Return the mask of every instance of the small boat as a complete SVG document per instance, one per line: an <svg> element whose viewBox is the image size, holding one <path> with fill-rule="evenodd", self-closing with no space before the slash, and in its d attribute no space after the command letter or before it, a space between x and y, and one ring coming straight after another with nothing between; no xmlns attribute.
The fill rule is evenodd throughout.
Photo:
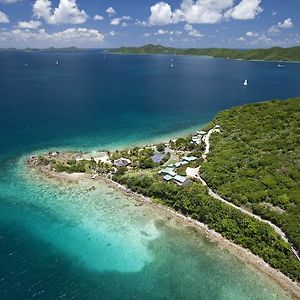
<svg viewBox="0 0 300 300"><path fill-rule="evenodd" d="M59 65L59 61L57 59L56 64L57 65Z"/></svg>
<svg viewBox="0 0 300 300"><path fill-rule="evenodd" d="M171 67L174 67L173 63L172 65L171 63Z"/></svg>
<svg viewBox="0 0 300 300"><path fill-rule="evenodd" d="M278 64L278 67L284 67L284 65L280 64Z"/></svg>
<svg viewBox="0 0 300 300"><path fill-rule="evenodd" d="M243 86L247 86L248 84L248 80L246 78L243 83Z"/></svg>
<svg viewBox="0 0 300 300"><path fill-rule="evenodd" d="M25 67L28 67L28 63L25 63Z"/></svg>

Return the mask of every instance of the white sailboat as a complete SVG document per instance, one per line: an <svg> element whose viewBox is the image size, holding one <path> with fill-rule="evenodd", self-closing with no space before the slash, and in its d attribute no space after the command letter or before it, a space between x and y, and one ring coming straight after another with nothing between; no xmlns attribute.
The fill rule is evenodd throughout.
<svg viewBox="0 0 300 300"><path fill-rule="evenodd" d="M246 78L243 83L243 86L248 86L248 80Z"/></svg>
<svg viewBox="0 0 300 300"><path fill-rule="evenodd" d="M59 61L57 59L56 64L57 65L59 65Z"/></svg>

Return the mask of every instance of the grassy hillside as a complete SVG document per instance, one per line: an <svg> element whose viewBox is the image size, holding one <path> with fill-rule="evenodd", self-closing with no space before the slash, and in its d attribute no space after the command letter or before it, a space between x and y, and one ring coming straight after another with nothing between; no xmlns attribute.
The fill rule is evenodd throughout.
<svg viewBox="0 0 300 300"><path fill-rule="evenodd" d="M300 98L283 101L274 101L247 105L230 109L218 114L214 122L222 125L222 135L212 135L212 148L207 162L202 165L202 175L213 189L235 204L248 206L256 213L272 221L283 229L298 251L300 250L300 129Z"/></svg>
<svg viewBox="0 0 300 300"><path fill-rule="evenodd" d="M198 49L194 48L188 49L181 49L168 47L164 47L160 45L154 45L150 44L140 47L123 47L115 49L111 49L110 52L114 53L131 54L168 54L189 55L210 56L218 58L238 59L251 60L281 61L300 61L300 47L296 47L286 48L275 47L267 49L262 49L240 50L236 49L214 48L208 48Z"/></svg>

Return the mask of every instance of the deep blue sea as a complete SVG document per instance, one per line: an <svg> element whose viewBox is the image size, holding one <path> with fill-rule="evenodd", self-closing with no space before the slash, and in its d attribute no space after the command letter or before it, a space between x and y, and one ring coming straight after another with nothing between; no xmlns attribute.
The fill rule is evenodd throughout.
<svg viewBox="0 0 300 300"><path fill-rule="evenodd" d="M88 186L45 181L25 167L25 158L32 154L50 149L81 149L85 150L110 149L166 139L198 128L207 123L220 111L236 105L271 99L283 99L300 95L300 64L286 63L284 67L279 68L277 63L234 61L200 57L166 56L105 55L99 50L72 53L38 52L0 53L0 299L212 299L263 299L289 299L275 283L230 253L221 249L191 228L148 205L139 206L135 201L103 184L98 184L95 191L90 191ZM250 84L246 87L241 86L246 77Z"/></svg>

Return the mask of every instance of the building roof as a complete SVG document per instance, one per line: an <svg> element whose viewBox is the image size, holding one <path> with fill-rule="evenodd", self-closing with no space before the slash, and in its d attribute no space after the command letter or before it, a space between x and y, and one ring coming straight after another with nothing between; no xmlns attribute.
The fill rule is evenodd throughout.
<svg viewBox="0 0 300 300"><path fill-rule="evenodd" d="M179 175L176 175L174 178L174 180L180 183L184 183L187 179L187 177Z"/></svg>
<svg viewBox="0 0 300 300"><path fill-rule="evenodd" d="M131 160L124 158L119 158L121 159L114 160L114 165L118 167L125 166L129 165L131 162Z"/></svg>
<svg viewBox="0 0 300 300"><path fill-rule="evenodd" d="M159 171L159 174L167 174L173 177L177 175L176 174L172 168L164 168L166 169L161 169L163 170Z"/></svg>
<svg viewBox="0 0 300 300"><path fill-rule="evenodd" d="M202 135L206 134L206 131L197 131L196 133L200 135Z"/></svg>
<svg viewBox="0 0 300 300"><path fill-rule="evenodd" d="M169 181L173 179L173 177L167 174L167 176L166 174L163 178L164 180Z"/></svg>
<svg viewBox="0 0 300 300"><path fill-rule="evenodd" d="M199 159L197 157L193 156L185 156L184 158L183 156L183 160L190 162Z"/></svg>
<svg viewBox="0 0 300 300"><path fill-rule="evenodd" d="M164 156L164 153L156 153L151 157L153 158L151 158L153 162L158 163L159 163L163 160Z"/></svg>
<svg viewBox="0 0 300 300"><path fill-rule="evenodd" d="M199 168L200 167L196 168L187 167L186 172L187 177L196 178L198 179L199 177L199 173L198 175L199 169Z"/></svg>

